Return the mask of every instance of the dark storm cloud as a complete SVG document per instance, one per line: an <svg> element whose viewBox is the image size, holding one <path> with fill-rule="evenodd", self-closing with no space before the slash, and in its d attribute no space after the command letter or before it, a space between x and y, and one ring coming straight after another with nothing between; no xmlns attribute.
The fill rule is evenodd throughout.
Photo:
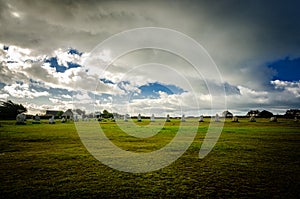
<svg viewBox="0 0 300 199"><path fill-rule="evenodd" d="M178 30L194 37L212 51L217 51L218 43L224 45L217 54L222 54L224 47L227 47L229 52L235 53L245 49L247 53L254 50L268 50L260 58L266 57L274 51L293 54L300 46L300 37L295 36L300 34L300 26L297 1L264 2L260 1L220 1L216 2L206 1L111 1L47 1L32 0L28 1L1 1L1 30L0 34L2 42L10 43L24 47L39 48L39 50L48 49L56 49L63 46L73 46L87 49L91 48L110 35L130 28L148 26L161 26ZM13 12L18 13L20 17L13 17Z"/></svg>
<svg viewBox="0 0 300 199"><path fill-rule="evenodd" d="M300 36L299 38L300 30L299 13L298 11L299 3L295 1L276 2L260 1L223 1L214 4L208 3L204 5L200 3L193 10L199 10L198 18L208 22L206 23L202 22L195 26L194 34L198 39L206 48L219 66L221 71L231 82L236 84L242 82L250 87L258 89L268 84L275 72L267 68L266 63L271 61L280 59L288 55L295 57L300 56Z"/></svg>
<svg viewBox="0 0 300 199"><path fill-rule="evenodd" d="M127 5L116 5L112 2L88 1L2 1L1 6L2 10L1 15L1 27L6 27L1 29L0 36L1 42L39 50L42 52L50 52L58 48L70 47L70 46L87 51L91 50L94 46L111 35L126 29L135 27L135 25L129 25L140 21L148 21L134 11L136 9L127 10ZM20 16L17 17L12 13L16 13Z"/></svg>

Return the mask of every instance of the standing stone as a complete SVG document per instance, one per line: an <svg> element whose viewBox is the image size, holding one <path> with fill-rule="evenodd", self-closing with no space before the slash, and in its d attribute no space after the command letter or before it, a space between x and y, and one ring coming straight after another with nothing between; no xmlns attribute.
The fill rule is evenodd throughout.
<svg viewBox="0 0 300 199"><path fill-rule="evenodd" d="M152 114L150 120L151 122L155 122L155 119L154 114Z"/></svg>
<svg viewBox="0 0 300 199"><path fill-rule="evenodd" d="M138 114L137 121L139 122L143 121L141 119L141 114Z"/></svg>
<svg viewBox="0 0 300 199"><path fill-rule="evenodd" d="M204 118L202 114L199 119L199 122L204 122Z"/></svg>
<svg viewBox="0 0 300 199"><path fill-rule="evenodd" d="M215 117L215 122L220 122L219 115L217 113Z"/></svg>
<svg viewBox="0 0 300 199"><path fill-rule="evenodd" d="M271 117L270 120L270 122L277 122L277 118L275 117Z"/></svg>
<svg viewBox="0 0 300 199"><path fill-rule="evenodd" d="M32 124L40 124L41 122L40 123L40 118L37 113L35 117L34 118L34 122L33 120Z"/></svg>
<svg viewBox="0 0 300 199"><path fill-rule="evenodd" d="M237 115L236 117L235 115L232 120L232 122L239 122L238 119Z"/></svg>
<svg viewBox="0 0 300 199"><path fill-rule="evenodd" d="M53 115L49 120L49 124L55 124L54 117Z"/></svg>
<svg viewBox="0 0 300 199"><path fill-rule="evenodd" d="M256 120L254 116L251 116L249 120L249 122L256 122Z"/></svg>
<svg viewBox="0 0 300 199"><path fill-rule="evenodd" d="M168 113L167 115L166 122L170 122L170 117Z"/></svg>
<svg viewBox="0 0 300 199"><path fill-rule="evenodd" d="M113 120L111 121L115 122L118 118L119 120L119 117L115 112L113 115Z"/></svg>
<svg viewBox="0 0 300 199"><path fill-rule="evenodd" d="M185 122L186 120L185 119L185 115L183 114L181 118L181 122Z"/></svg>
<svg viewBox="0 0 300 199"><path fill-rule="evenodd" d="M16 117L16 124L19 125L25 125L26 123L25 122L26 118L25 114L18 114Z"/></svg>
<svg viewBox="0 0 300 199"><path fill-rule="evenodd" d="M74 121L77 122L79 121L77 113L74 118Z"/></svg>
<svg viewBox="0 0 300 199"><path fill-rule="evenodd" d="M127 116L127 114L125 114L124 117L124 121L127 122L128 121Z"/></svg>

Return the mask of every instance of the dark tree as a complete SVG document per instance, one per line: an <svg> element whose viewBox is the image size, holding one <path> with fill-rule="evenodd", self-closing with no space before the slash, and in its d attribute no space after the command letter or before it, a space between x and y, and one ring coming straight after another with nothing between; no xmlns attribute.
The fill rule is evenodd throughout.
<svg viewBox="0 0 300 199"><path fill-rule="evenodd" d="M255 117L259 115L260 111L258 110L250 110L247 114L246 116L249 117L254 116Z"/></svg>
<svg viewBox="0 0 300 199"><path fill-rule="evenodd" d="M27 112L27 109L21 104L16 104L9 100L7 102L3 101L1 101L0 110L0 118L3 119L15 119L18 114L21 113Z"/></svg>
<svg viewBox="0 0 300 199"><path fill-rule="evenodd" d="M285 116L287 118L289 118L300 117L300 109L290 109L286 111Z"/></svg>
<svg viewBox="0 0 300 199"><path fill-rule="evenodd" d="M258 114L259 117L264 118L269 118L273 116L273 113L272 113L268 111L264 110Z"/></svg>
<svg viewBox="0 0 300 199"><path fill-rule="evenodd" d="M104 110L102 114L101 113L102 118L113 118L113 114L111 113L106 110Z"/></svg>
<svg viewBox="0 0 300 199"><path fill-rule="evenodd" d="M58 111L57 116L61 117L62 116L64 112L62 111Z"/></svg>

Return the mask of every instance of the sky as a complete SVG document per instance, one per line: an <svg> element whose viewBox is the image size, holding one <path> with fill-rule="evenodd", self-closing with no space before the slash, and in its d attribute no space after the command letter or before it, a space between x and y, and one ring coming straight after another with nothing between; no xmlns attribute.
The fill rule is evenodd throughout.
<svg viewBox="0 0 300 199"><path fill-rule="evenodd" d="M182 1L176 0L154 1L80 1L52 1L26 0L22 1L0 0L0 100L11 100L16 103L22 103L31 114L43 114L47 110L66 110L70 108L78 108L91 112L107 109L111 112L148 115L153 114L163 116L167 114L178 116L183 114L197 116L201 114L213 115L228 110L235 115L244 115L251 109L268 110L276 114L283 114L287 109L300 108L300 26L299 1L236 1L232 0L216 1ZM166 44L171 45L173 49L139 48L116 56L117 51L133 44L144 44L148 38L152 38L158 46ZM126 41L117 40L116 36L133 29L145 29L145 27L159 27L162 34L136 34L126 37ZM190 40L200 45L202 50L186 47ZM186 57L200 61L198 70ZM102 43L113 37L115 41L106 46ZM171 31L181 36L173 37L163 30ZM182 50L182 54L174 53L177 48Z"/></svg>

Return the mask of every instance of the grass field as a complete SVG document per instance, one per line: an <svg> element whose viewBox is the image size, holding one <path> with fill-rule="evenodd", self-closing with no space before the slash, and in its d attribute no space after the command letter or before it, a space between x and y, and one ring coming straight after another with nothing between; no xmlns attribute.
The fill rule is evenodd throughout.
<svg viewBox="0 0 300 199"><path fill-rule="evenodd" d="M238 123L226 121L220 138L214 149L202 161L198 157L199 150L209 123L205 122L199 124L197 136L188 150L177 160L172 164L160 170L143 174L135 174L118 171L104 165L89 154L81 142L76 130L74 123L57 123L53 125L44 123L32 125L29 120L25 126L14 125L14 121L0 121L0 198L7 198L119 198L201 198L300 198L300 123L296 123L291 120L280 119L278 123L272 123L265 119L258 119L256 123L250 123L245 118ZM101 125L108 137L118 146L129 151L142 152L157 150L169 142L175 134L180 121L172 121L165 126L158 135L145 139L137 139L122 133L114 122L102 122ZM139 125L147 124L143 122Z"/></svg>

